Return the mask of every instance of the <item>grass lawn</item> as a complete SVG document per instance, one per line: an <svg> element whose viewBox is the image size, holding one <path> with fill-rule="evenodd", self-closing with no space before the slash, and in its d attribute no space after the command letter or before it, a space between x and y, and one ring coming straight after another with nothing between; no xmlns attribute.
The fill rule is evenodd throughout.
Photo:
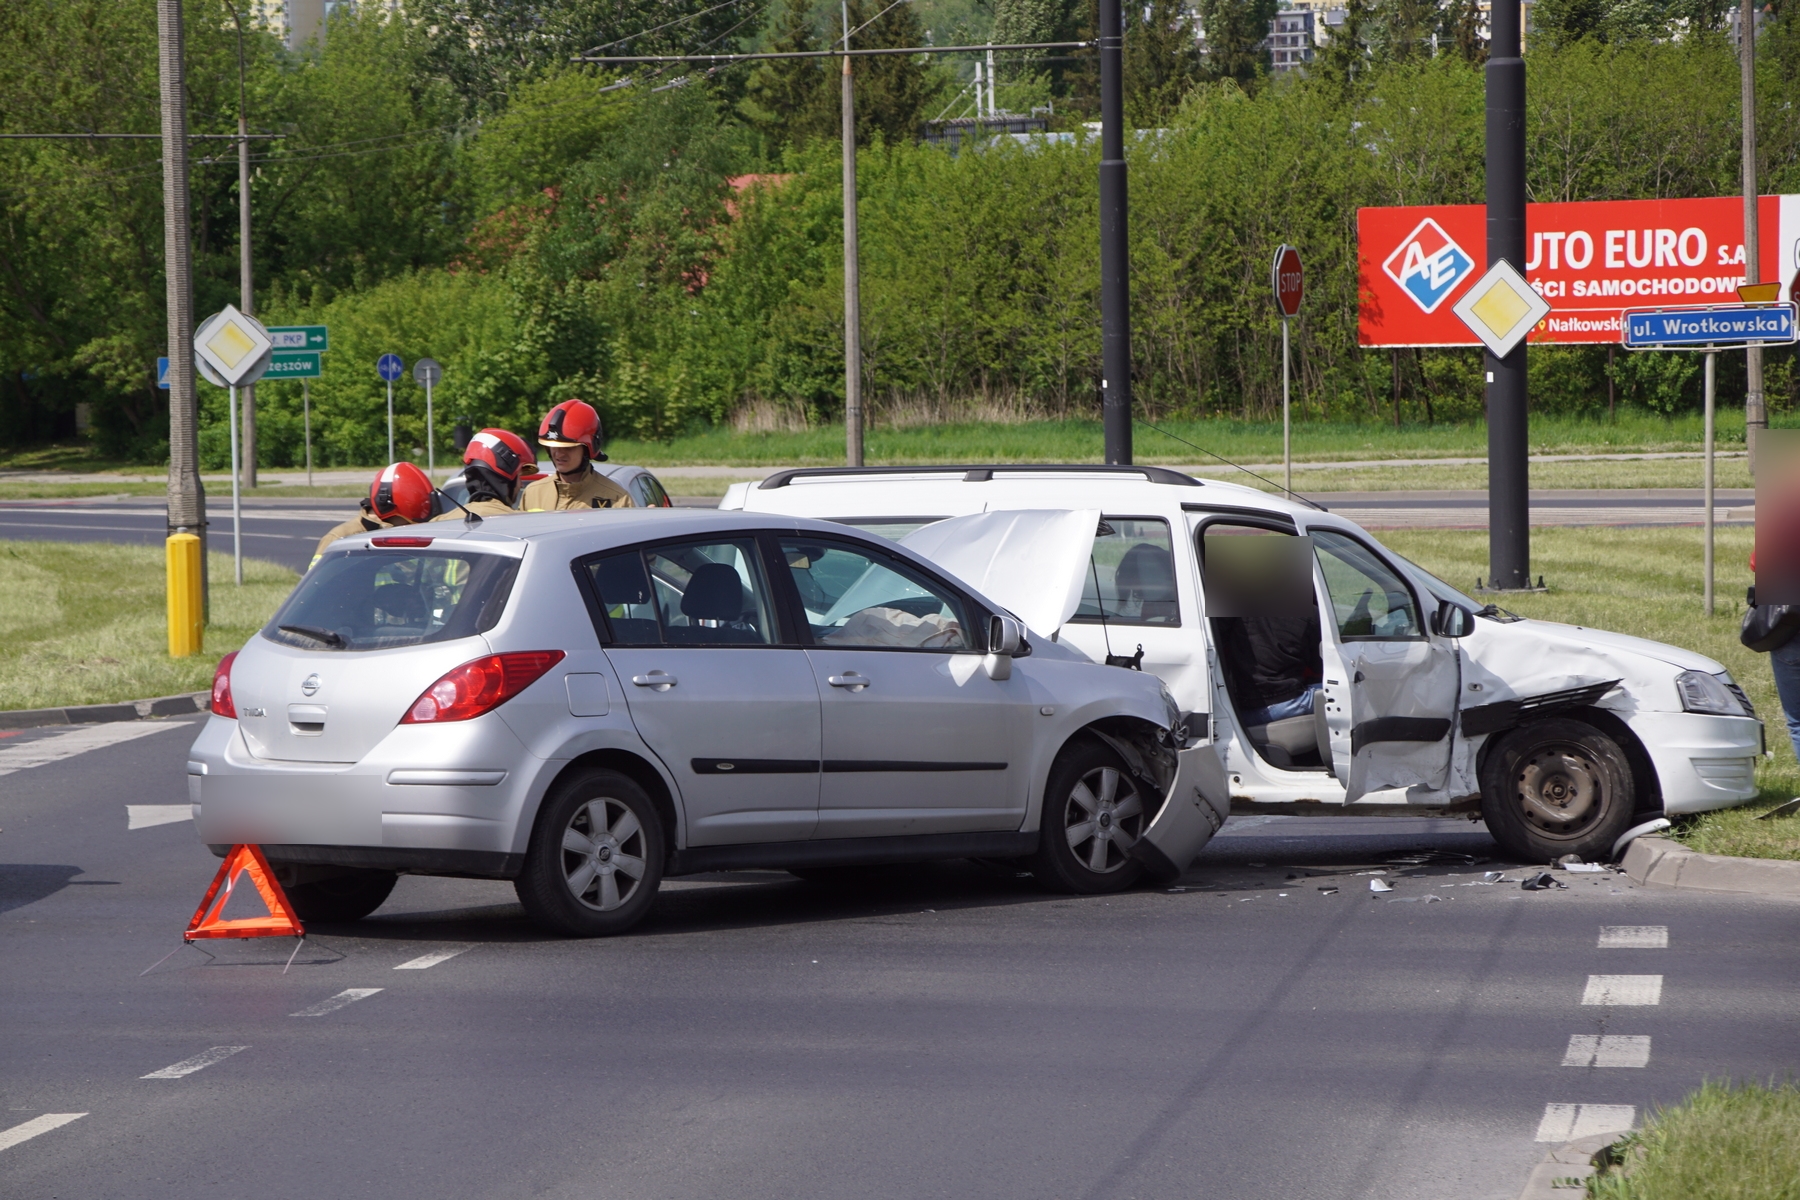
<svg viewBox="0 0 1800 1200"><path fill-rule="evenodd" d="M164 554L161 548L39 541L0 541L0 710L133 700L209 688L215 663L259 629L296 582L295 572L260 560L245 559L245 586L234 585L232 557L226 552L210 555L211 617L202 654L178 660L167 657Z"/></svg>
<svg viewBox="0 0 1800 1200"><path fill-rule="evenodd" d="M1800 1089L1791 1083L1769 1087L1708 1082L1677 1105L1656 1111L1643 1130L1619 1146L1621 1164L1588 1179L1586 1195L1597 1200L1800 1200Z"/></svg>

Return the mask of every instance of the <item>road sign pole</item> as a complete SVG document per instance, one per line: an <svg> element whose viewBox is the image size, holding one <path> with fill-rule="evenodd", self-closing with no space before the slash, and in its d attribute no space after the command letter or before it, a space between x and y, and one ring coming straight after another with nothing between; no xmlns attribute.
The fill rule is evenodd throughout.
<svg viewBox="0 0 1800 1200"><path fill-rule="evenodd" d="M310 380L303 377L303 425L307 479L309 490L313 485L313 468L312 451L310 437Z"/></svg>
<svg viewBox="0 0 1800 1200"><path fill-rule="evenodd" d="M1486 70L1486 163L1487 259L1490 267L1503 259L1522 272L1526 262L1525 131L1526 70L1521 55L1521 6L1518 0L1500 0L1492 6L1490 50ZM1527 380L1527 343L1523 338L1503 357L1486 353L1489 462L1490 585L1497 590L1530 587Z"/></svg>
<svg viewBox="0 0 1800 1200"><path fill-rule="evenodd" d="M427 410L427 439L428 475L433 475L435 470L434 424L433 411L433 388L431 383L427 382L426 386Z"/></svg>
<svg viewBox="0 0 1800 1200"><path fill-rule="evenodd" d="M391 464L395 459L395 447L393 397L393 383L391 379L387 381L387 462Z"/></svg>
<svg viewBox="0 0 1800 1200"><path fill-rule="evenodd" d="M864 416L862 400L862 361L860 341L860 262L854 104L854 82L850 56L842 59L840 104L842 159L845 352L845 378L846 466L864 466ZM845 50L851 33L845 7L843 11Z"/></svg>
<svg viewBox="0 0 1800 1200"><path fill-rule="evenodd" d="M1282 383L1284 488L1292 494L1290 378L1290 321L1284 317L1282 324L1282 362L1283 370Z"/></svg>
<svg viewBox="0 0 1800 1200"><path fill-rule="evenodd" d="M1703 468L1704 506L1704 609L1707 616L1714 616L1715 602L1715 401L1716 352L1708 351L1704 357L1704 464Z"/></svg>
<svg viewBox="0 0 1800 1200"><path fill-rule="evenodd" d="M1129 285L1127 168L1123 147L1122 48L1123 42L1121 0L1099 0L1097 41L1100 70L1101 132L1101 161L1099 167L1099 206L1103 353L1102 404L1105 461L1110 464L1133 463Z"/></svg>
<svg viewBox="0 0 1800 1200"><path fill-rule="evenodd" d="M1742 0L1739 12L1741 119L1741 163L1744 204L1743 248L1745 257L1744 280L1746 284L1757 284L1760 280L1755 83L1755 28L1758 5L1752 0ZM1753 477L1755 473L1757 444L1760 434L1768 425L1761 346L1748 346L1746 350L1746 444L1748 461Z"/></svg>
<svg viewBox="0 0 1800 1200"><path fill-rule="evenodd" d="M229 387L228 414L233 521L233 546L236 582L240 587L243 583L241 509L239 466L238 409L238 388L234 385Z"/></svg>

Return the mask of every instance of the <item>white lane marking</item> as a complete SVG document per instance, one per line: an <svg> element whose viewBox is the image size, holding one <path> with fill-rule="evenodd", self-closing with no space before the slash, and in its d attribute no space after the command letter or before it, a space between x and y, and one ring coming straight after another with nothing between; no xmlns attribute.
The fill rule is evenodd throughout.
<svg viewBox="0 0 1800 1200"><path fill-rule="evenodd" d="M245 1046L218 1046L190 1058L140 1077L142 1079L173 1079L185 1077L224 1060L239 1052L249 1048Z"/></svg>
<svg viewBox="0 0 1800 1200"><path fill-rule="evenodd" d="M4 1150L84 1117L88 1113L48 1113L0 1132L0 1151Z"/></svg>
<svg viewBox="0 0 1800 1200"><path fill-rule="evenodd" d="M1668 948L1668 930L1666 926L1601 926L1599 935L1598 948Z"/></svg>
<svg viewBox="0 0 1800 1200"><path fill-rule="evenodd" d="M0 750L0 775L49 764L92 750L124 742L173 728L191 728L185 723L146 721L133 721L77 727L69 731Z"/></svg>
<svg viewBox="0 0 1800 1200"><path fill-rule="evenodd" d="M1583 1005L1627 1006L1652 1006L1659 1005L1663 981L1663 975L1590 975L1581 1001Z"/></svg>
<svg viewBox="0 0 1800 1200"><path fill-rule="evenodd" d="M128 831L190 820L192 816L192 806L189 802L177 805L127 805Z"/></svg>
<svg viewBox="0 0 1800 1200"><path fill-rule="evenodd" d="M1644 1035L1579 1035L1571 1035L1562 1063L1563 1066L1606 1068L1642 1068L1647 1066L1651 1048L1651 1037Z"/></svg>
<svg viewBox="0 0 1800 1200"><path fill-rule="evenodd" d="M400 970L423 970L439 964L472 949L473 945L464 945L437 951L413 959L398 965L393 969Z"/></svg>
<svg viewBox="0 0 1800 1200"><path fill-rule="evenodd" d="M352 988L343 991L325 1000L289 1015L296 1017L315 1017L325 1015L345 1006L378 993L385 989L379 988Z"/></svg>
<svg viewBox="0 0 1800 1200"><path fill-rule="evenodd" d="M1537 1142L1562 1143L1602 1133L1630 1131L1635 1125L1636 1111L1634 1106L1555 1103L1546 1106L1535 1136Z"/></svg>

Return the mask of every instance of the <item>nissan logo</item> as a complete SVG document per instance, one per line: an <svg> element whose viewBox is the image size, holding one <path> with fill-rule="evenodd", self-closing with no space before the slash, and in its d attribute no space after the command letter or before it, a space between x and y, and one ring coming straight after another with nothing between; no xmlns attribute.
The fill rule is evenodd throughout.
<svg viewBox="0 0 1800 1200"><path fill-rule="evenodd" d="M301 683L300 690L308 697L313 697L320 689L321 685L319 675L315 673L310 675Z"/></svg>

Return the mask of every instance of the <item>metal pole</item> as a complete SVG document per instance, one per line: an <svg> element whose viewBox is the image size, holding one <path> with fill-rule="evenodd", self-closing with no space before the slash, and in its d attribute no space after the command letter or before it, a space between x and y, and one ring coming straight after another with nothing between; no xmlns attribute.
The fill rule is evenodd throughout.
<svg viewBox="0 0 1800 1200"><path fill-rule="evenodd" d="M1716 352L1708 351L1704 356L1704 484L1704 606L1707 617L1714 615L1715 575L1715 376Z"/></svg>
<svg viewBox="0 0 1800 1200"><path fill-rule="evenodd" d="M1759 241L1755 83L1755 24L1756 6L1753 0L1742 0L1740 12L1741 115L1742 133L1742 178L1744 202L1744 225L1745 283L1759 283ZM1747 454L1752 474L1755 470L1757 444L1760 432L1769 426L1764 396L1762 351L1760 346L1746 347L1747 388L1745 405Z"/></svg>
<svg viewBox="0 0 1800 1200"><path fill-rule="evenodd" d="M1292 488L1291 437L1290 380L1290 321L1284 318L1282 322L1282 345L1283 385L1282 389L1284 486L1291 495Z"/></svg>
<svg viewBox="0 0 1800 1200"><path fill-rule="evenodd" d="M434 474L435 470L434 430L433 409L433 388L428 376L426 385L427 401L427 439L428 475Z"/></svg>
<svg viewBox="0 0 1800 1200"><path fill-rule="evenodd" d="M387 463L395 462L395 448L393 401L393 381L389 379L386 383L387 395L387 429L388 433L387 446Z"/></svg>
<svg viewBox="0 0 1800 1200"><path fill-rule="evenodd" d="M238 120L240 280L240 310L247 316L254 316L254 296L251 245L251 197L243 32L241 17L235 5L228 4L236 25L239 84ZM255 386L253 382L243 388L243 475L245 488L257 488L257 450Z"/></svg>
<svg viewBox="0 0 1800 1200"><path fill-rule="evenodd" d="M236 583L241 586L243 582L241 504L239 469L240 465L238 427L238 388L232 385L228 390L228 419L231 466L233 525L233 546Z"/></svg>
<svg viewBox="0 0 1800 1200"><path fill-rule="evenodd" d="M184 68L184 31L181 0L157 0L162 141L166 328L169 365L170 446L166 524L168 535L187 533L200 537L203 607L210 595L207 580L205 491L198 468L196 386L194 363L192 292L192 257Z"/></svg>
<svg viewBox="0 0 1800 1200"><path fill-rule="evenodd" d="M1132 463L1131 341L1130 336L1127 171L1123 148L1122 39L1121 0L1099 0L1098 42L1100 67L1102 161L1099 170L1101 297L1103 331L1102 396L1105 461L1112 464Z"/></svg>
<svg viewBox="0 0 1800 1200"><path fill-rule="evenodd" d="M854 98L851 58L846 55L842 61L841 96L843 191L846 461L849 466L864 466L864 439L861 376L859 238L858 230ZM845 9L844 16L846 50L850 28Z"/></svg>
<svg viewBox="0 0 1800 1200"><path fill-rule="evenodd" d="M991 44L986 51L987 83L987 116L992 119L998 111L995 100L995 86L997 82L994 60L994 51Z"/></svg>
<svg viewBox="0 0 1800 1200"><path fill-rule="evenodd" d="M303 377L303 423L307 480L307 485L310 489L313 485L313 468L312 451L310 439L310 380Z"/></svg>
<svg viewBox="0 0 1800 1200"><path fill-rule="evenodd" d="M1525 130L1525 66L1521 57L1521 6L1518 0L1501 0L1492 6L1490 56L1486 66L1486 181L1488 264L1505 259L1522 272L1526 263ZM1523 340L1505 358L1486 353L1489 460L1490 566L1493 587L1500 589L1526 588L1530 585L1527 375L1527 346Z"/></svg>

